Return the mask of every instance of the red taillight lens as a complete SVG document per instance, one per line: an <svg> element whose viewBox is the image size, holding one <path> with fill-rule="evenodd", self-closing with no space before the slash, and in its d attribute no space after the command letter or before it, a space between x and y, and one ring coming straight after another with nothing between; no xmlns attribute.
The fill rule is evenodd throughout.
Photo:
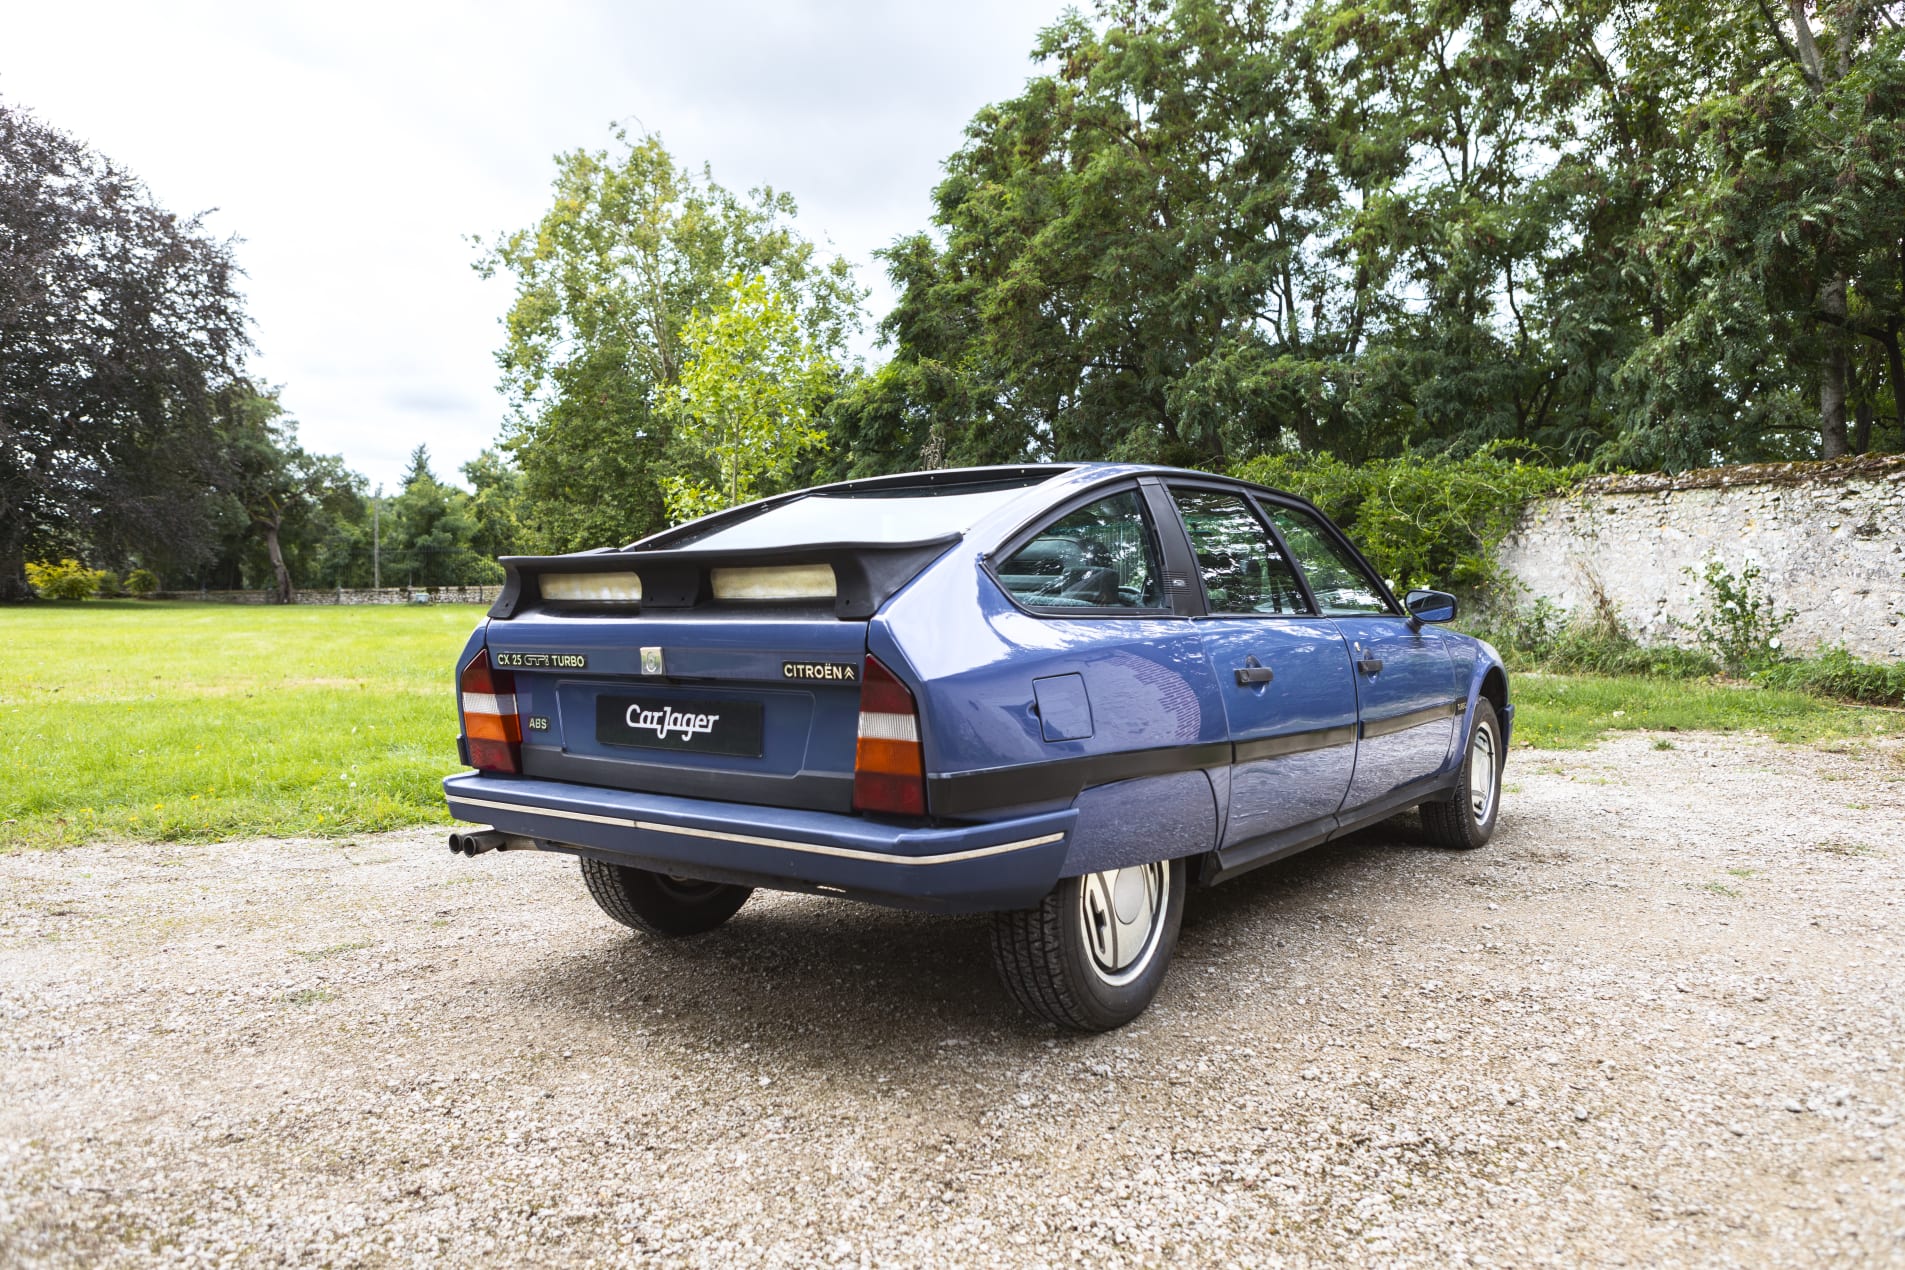
<svg viewBox="0 0 1905 1270"><path fill-rule="evenodd" d="M521 729L515 700L513 673L492 668L486 649L479 649L459 674L463 726L470 764L480 770L516 774L521 772Z"/></svg>
<svg viewBox="0 0 1905 1270"><path fill-rule="evenodd" d="M855 810L922 816L926 814L924 769L916 703L909 689L870 653L864 658L852 806Z"/></svg>

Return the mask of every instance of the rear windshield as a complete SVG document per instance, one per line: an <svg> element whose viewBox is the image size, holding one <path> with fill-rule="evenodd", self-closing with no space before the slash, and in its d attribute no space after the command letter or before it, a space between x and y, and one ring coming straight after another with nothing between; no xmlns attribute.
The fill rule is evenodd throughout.
<svg viewBox="0 0 1905 1270"><path fill-rule="evenodd" d="M1049 478L1049 474L978 486L964 485L942 490L911 488L843 493L816 493L762 511L745 520L718 525L699 533L690 532L667 543L667 547L729 550L811 544L840 543L890 544L938 538L965 531L1026 488Z"/></svg>

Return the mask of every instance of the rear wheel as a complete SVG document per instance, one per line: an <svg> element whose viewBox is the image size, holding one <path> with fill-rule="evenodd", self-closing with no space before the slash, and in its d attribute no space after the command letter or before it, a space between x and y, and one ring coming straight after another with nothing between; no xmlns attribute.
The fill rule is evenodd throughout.
<svg viewBox="0 0 1905 1270"><path fill-rule="evenodd" d="M1454 799L1422 804L1419 809L1422 823L1430 841L1436 846L1464 851L1482 846L1491 838L1498 816L1501 788L1503 752L1498 717L1491 702L1484 698L1477 701Z"/></svg>
<svg viewBox="0 0 1905 1270"><path fill-rule="evenodd" d="M716 928L735 914L751 895L751 887L699 881L581 857L581 870L591 895L606 914L623 925L655 936L676 937L702 933Z"/></svg>
<svg viewBox="0 0 1905 1270"><path fill-rule="evenodd" d="M1144 1011L1160 987L1178 936L1186 887L1186 870L1182 860L1127 867L1063 880L1036 908L995 914L992 935L995 966L1008 991L1030 1012L1063 1027L1084 1031L1105 1031L1125 1025Z"/></svg>

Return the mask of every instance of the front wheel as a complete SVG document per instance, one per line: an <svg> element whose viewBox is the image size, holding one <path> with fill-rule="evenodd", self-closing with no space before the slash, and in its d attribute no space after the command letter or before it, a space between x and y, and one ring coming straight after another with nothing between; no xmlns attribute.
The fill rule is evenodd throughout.
<svg viewBox="0 0 1905 1270"><path fill-rule="evenodd" d="M654 936L673 937L697 934L714 929L734 915L751 895L751 887L699 881L581 857L581 869L590 894L606 914L621 924Z"/></svg>
<svg viewBox="0 0 1905 1270"><path fill-rule="evenodd" d="M1132 1021L1147 1008L1161 984L1178 937L1186 888L1186 869L1182 859L1138 865L1065 879L1035 908L995 914L991 936L995 966L1006 987L1026 1010L1061 1027L1091 1032L1111 1030Z"/></svg>
<svg viewBox="0 0 1905 1270"><path fill-rule="evenodd" d="M1432 844L1440 847L1465 851L1483 846L1492 835L1498 818L1504 756L1498 717L1492 703L1483 697L1477 701L1455 794L1451 800L1425 803L1419 807L1422 823Z"/></svg>

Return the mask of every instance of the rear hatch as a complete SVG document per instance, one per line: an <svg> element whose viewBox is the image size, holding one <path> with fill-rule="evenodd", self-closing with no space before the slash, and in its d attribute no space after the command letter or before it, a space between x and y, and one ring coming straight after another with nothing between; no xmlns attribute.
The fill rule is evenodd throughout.
<svg viewBox="0 0 1905 1270"><path fill-rule="evenodd" d="M978 472L946 471L825 487L716 514L624 548L560 556L504 558L504 591L491 610L485 638L492 668L513 676L523 775L592 785L782 807L850 812L869 619L987 512L1053 475L1055 468L1028 467Z"/></svg>
<svg viewBox="0 0 1905 1270"><path fill-rule="evenodd" d="M866 621L842 621L829 612L702 613L657 611L623 616L536 608L489 624L487 638L492 664L513 674L523 739L524 775L602 786L788 807L847 811L851 803L860 678L866 647Z"/></svg>

